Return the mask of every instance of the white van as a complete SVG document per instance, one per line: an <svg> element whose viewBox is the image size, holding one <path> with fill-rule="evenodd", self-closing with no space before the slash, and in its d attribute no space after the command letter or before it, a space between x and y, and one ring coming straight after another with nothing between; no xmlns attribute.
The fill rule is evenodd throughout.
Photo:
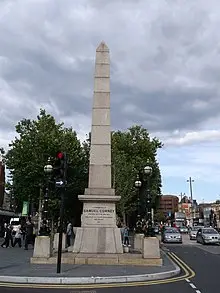
<svg viewBox="0 0 220 293"><path fill-rule="evenodd" d="M12 227L13 232L16 232L18 228L18 225L20 225L20 219L18 218L11 218L10 220L10 224Z"/></svg>

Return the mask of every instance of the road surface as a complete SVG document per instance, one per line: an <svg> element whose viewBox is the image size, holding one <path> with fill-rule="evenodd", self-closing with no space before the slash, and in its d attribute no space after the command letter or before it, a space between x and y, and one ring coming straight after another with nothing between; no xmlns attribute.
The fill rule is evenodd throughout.
<svg viewBox="0 0 220 293"><path fill-rule="evenodd" d="M0 293L33 293L46 292L50 293L54 292L61 293L67 292L76 293L131 293L159 293L163 292L174 293L220 293L220 246L204 246L188 239L187 234L184 238L182 245L176 245L170 244L164 245L164 249L172 256L175 257L176 261L183 267L183 275L167 281L155 281L154 283L138 284L133 284L133 286L127 285L109 285L112 288L106 288L108 285L106 285L102 288L92 288L86 287L84 288L79 286L65 289L61 288L57 289L55 288L51 289L45 288L6 288L0 287Z"/></svg>

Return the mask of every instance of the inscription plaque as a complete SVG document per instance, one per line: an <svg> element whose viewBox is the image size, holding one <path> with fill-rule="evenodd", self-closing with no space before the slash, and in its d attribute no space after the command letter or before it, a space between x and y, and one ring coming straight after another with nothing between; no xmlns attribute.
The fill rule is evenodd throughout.
<svg viewBox="0 0 220 293"><path fill-rule="evenodd" d="M114 205L110 204L111 205L100 205L100 206L96 204L94 205L88 204L84 204L83 215L83 223L81 224L88 226L92 226L96 225L101 226L113 226L111 225L115 226L116 222L115 208Z"/></svg>

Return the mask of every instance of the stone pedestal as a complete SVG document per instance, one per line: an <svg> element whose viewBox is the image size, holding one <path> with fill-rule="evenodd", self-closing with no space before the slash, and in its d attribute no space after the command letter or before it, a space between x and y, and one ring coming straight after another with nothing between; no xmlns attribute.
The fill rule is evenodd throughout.
<svg viewBox="0 0 220 293"><path fill-rule="evenodd" d="M142 241L143 243L144 234L135 234L134 239L134 249L137 251L142 251Z"/></svg>
<svg viewBox="0 0 220 293"><path fill-rule="evenodd" d="M59 235L59 233L57 233L54 235L53 248L55 252L58 251ZM67 234L63 233L62 246L62 250L65 251L66 247L66 235Z"/></svg>
<svg viewBox="0 0 220 293"><path fill-rule="evenodd" d="M142 254L143 258L154 259L159 259L161 258L160 253L160 248L159 241L157 237L146 237L142 239Z"/></svg>
<svg viewBox="0 0 220 293"><path fill-rule="evenodd" d="M115 227L116 228L110 227L106 228L98 227L92 227L84 228L86 227L82 228L77 228L77 232L75 242L73 249L74 254L75 253L90 253L97 254L95 253L104 254L119 254L123 253L123 249L121 241L121 236L120 229Z"/></svg>
<svg viewBox="0 0 220 293"><path fill-rule="evenodd" d="M51 256L50 247L50 241L51 241L49 236L37 236L35 240L34 250L33 257L36 258L49 258Z"/></svg>

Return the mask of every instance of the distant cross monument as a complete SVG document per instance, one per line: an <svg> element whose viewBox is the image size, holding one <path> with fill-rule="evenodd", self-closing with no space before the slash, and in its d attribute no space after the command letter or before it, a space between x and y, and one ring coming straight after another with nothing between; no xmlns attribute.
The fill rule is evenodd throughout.
<svg viewBox="0 0 220 293"><path fill-rule="evenodd" d="M79 195L79 199L83 202L82 224L80 228L77 228L75 241L74 243L73 252L79 253L108 254L106 253L117 254L123 253L122 243L120 230L116 225L116 210L115 203L120 200L120 196L115 196L115 191L112 187L111 166L111 136L110 113L110 66L109 49L103 41L96 50L95 75L94 91L92 117L91 140L89 175L89 180L88 187L85 191L84 195Z"/></svg>

